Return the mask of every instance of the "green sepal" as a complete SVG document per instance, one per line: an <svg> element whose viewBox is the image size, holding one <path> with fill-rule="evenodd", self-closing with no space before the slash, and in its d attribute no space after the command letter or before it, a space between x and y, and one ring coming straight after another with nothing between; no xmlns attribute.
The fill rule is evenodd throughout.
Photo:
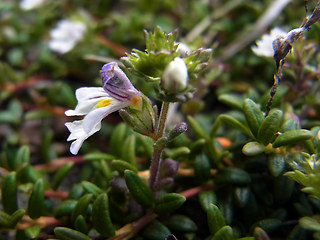
<svg viewBox="0 0 320 240"><path fill-rule="evenodd" d="M219 171L215 178L216 183L219 184L228 184L245 185L250 183L251 182L251 178L249 174L244 170L239 168L225 167Z"/></svg>
<svg viewBox="0 0 320 240"><path fill-rule="evenodd" d="M210 207L210 204L216 204L217 200L216 194L211 190L207 190L209 191L204 191L200 192L198 196L200 204L202 208L205 212L209 211Z"/></svg>
<svg viewBox="0 0 320 240"><path fill-rule="evenodd" d="M127 169L132 171L137 172L137 171L136 167L132 165L132 164L122 160L113 160L111 163L111 165L113 169L118 171L118 172L122 173Z"/></svg>
<svg viewBox="0 0 320 240"><path fill-rule="evenodd" d="M123 148L126 150L122 152L122 159L129 163L135 168L137 167L136 164L136 149L135 151L136 145L136 138L134 134L130 134L125 140L123 144Z"/></svg>
<svg viewBox="0 0 320 240"><path fill-rule="evenodd" d="M286 159L284 155L280 154L272 154L268 156L268 168L271 174L275 177L280 175L285 169L286 163Z"/></svg>
<svg viewBox="0 0 320 240"><path fill-rule="evenodd" d="M274 149L275 148L280 147L286 145L291 145L295 144L299 142L305 141L313 137L313 133L311 131L304 129L298 129L296 130L291 130L279 135L275 140L272 145Z"/></svg>
<svg viewBox="0 0 320 240"><path fill-rule="evenodd" d="M100 160L110 161L116 158L115 157L115 156L109 154L103 153L90 153L83 156L83 158L84 161L102 161Z"/></svg>
<svg viewBox="0 0 320 240"><path fill-rule="evenodd" d="M57 218L61 218L59 217L71 215L73 210L77 204L77 201L72 199L68 199L63 201L56 207L54 215Z"/></svg>
<svg viewBox="0 0 320 240"><path fill-rule="evenodd" d="M257 137L259 128L261 125L264 119L264 114L260 109L260 108L255 102L248 98L244 100L243 105L243 111L245 115L246 120L250 129L253 134Z"/></svg>
<svg viewBox="0 0 320 240"><path fill-rule="evenodd" d="M213 240L231 240L235 239L233 235L233 231L231 227L227 225L225 226L224 226L217 231L214 235L212 239Z"/></svg>
<svg viewBox="0 0 320 240"><path fill-rule="evenodd" d="M211 234L214 234L218 232L222 227L226 225L225 219L224 218L221 212L217 206L213 204L210 204L207 213L207 220L209 228Z"/></svg>
<svg viewBox="0 0 320 240"><path fill-rule="evenodd" d="M109 204L108 197L106 193L101 193L94 202L93 204L92 211L92 223L94 228L104 237L111 237L115 235L115 231L111 221L109 208Z"/></svg>
<svg viewBox="0 0 320 240"><path fill-rule="evenodd" d="M96 197L102 193L103 191L103 190L94 184L88 181L82 181L82 183L81 183L84 189L89 193L93 194L94 197Z"/></svg>
<svg viewBox="0 0 320 240"><path fill-rule="evenodd" d="M87 210L91 200L93 196L93 194L88 194L90 193L83 195L78 201L72 212L71 218L73 223L74 221L75 223L76 218L80 215L86 216Z"/></svg>
<svg viewBox="0 0 320 240"><path fill-rule="evenodd" d="M85 234L88 234L89 229L88 228L88 224L87 226L86 220L82 215L78 215L78 216L75 221L74 225L76 230L81 232Z"/></svg>
<svg viewBox="0 0 320 240"><path fill-rule="evenodd" d="M247 156L254 156L260 154L264 152L266 148L265 145L262 144L258 142L254 141L255 142L249 142L244 145L242 149L243 154L245 154Z"/></svg>
<svg viewBox="0 0 320 240"><path fill-rule="evenodd" d="M154 195L150 188L147 185L136 173L130 170L125 170L124 173L126 184L132 196L137 202L146 207L150 207L153 205L154 201Z"/></svg>
<svg viewBox="0 0 320 240"><path fill-rule="evenodd" d="M29 198L28 206L27 211L28 215L33 219L39 218L41 215L43 210L44 202L44 186L43 181L42 179L38 179L34 185L33 188L32 192Z"/></svg>
<svg viewBox="0 0 320 240"><path fill-rule="evenodd" d="M53 189L57 189L66 176L70 171L74 164L74 162L68 162L61 167L59 169L55 174L52 181L53 181L52 186Z"/></svg>
<svg viewBox="0 0 320 240"><path fill-rule="evenodd" d="M187 199L183 196L177 193L168 193L164 195L155 200L155 205L154 209L155 213L160 214L171 212L179 208L186 200Z"/></svg>
<svg viewBox="0 0 320 240"><path fill-rule="evenodd" d="M59 240L91 240L91 238L84 234L75 230L68 228L62 227L58 227L54 229L54 232L56 236Z"/></svg>
<svg viewBox="0 0 320 240"><path fill-rule="evenodd" d="M17 210L18 209L17 200L17 191L16 176L16 172L11 172L3 179L1 193L2 200L1 198L3 209L6 213L11 214Z"/></svg>
<svg viewBox="0 0 320 240"><path fill-rule="evenodd" d="M17 210L11 215L10 220L10 224L11 228L15 228L15 227L17 224L25 214L26 212L25 210L20 208L20 209Z"/></svg>
<svg viewBox="0 0 320 240"><path fill-rule="evenodd" d="M126 109L121 109L119 112L120 115L127 124L133 128L133 130L143 135L148 136L154 136L155 132L155 120L156 118L154 110L150 102L146 97L142 95L141 98L142 101L141 105L141 109L137 109L137 108L131 105L125 108Z"/></svg>
<svg viewBox="0 0 320 240"><path fill-rule="evenodd" d="M280 110L274 110L269 113L269 114L263 121L258 131L258 133L257 140L265 145L268 145L268 143L272 142L273 138L275 138L275 134L279 131L282 121L283 116L283 112Z"/></svg>
<svg viewBox="0 0 320 240"><path fill-rule="evenodd" d="M193 220L186 216L178 214L174 214L176 215L173 215L164 223L168 226L174 231L183 232L187 233L190 232L194 232L197 230L197 226Z"/></svg>
<svg viewBox="0 0 320 240"><path fill-rule="evenodd" d="M161 240L165 239L167 236L171 234L170 230L163 224L160 222L156 220L153 220L150 224L146 226L146 227L142 232L142 237L143 235L144 239Z"/></svg>

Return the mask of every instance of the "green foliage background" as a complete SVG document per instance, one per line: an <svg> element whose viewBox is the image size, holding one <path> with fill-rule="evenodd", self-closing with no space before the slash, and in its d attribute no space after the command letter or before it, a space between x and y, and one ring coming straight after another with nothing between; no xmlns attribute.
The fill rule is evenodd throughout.
<svg viewBox="0 0 320 240"><path fill-rule="evenodd" d="M264 113L276 69L274 59L255 56L251 49L256 38L248 41L228 57L226 52L249 35L260 31L255 24L273 2L265 0L151 0L119 0L80 0L48 1L33 10L25 11L19 7L19 1L1 0L0 5L0 164L1 186L0 239L122 239L174 239L173 235L178 239L320 239L319 138L320 97L319 92L319 22L312 25L303 38L294 43L294 50L287 56L282 80L274 99L271 113L265 118ZM176 173L172 164L163 163L161 175L172 177L173 181L160 187L155 196L145 182L153 150L153 141L135 132L123 122L117 113L108 116L103 122L101 131L86 140L78 156L70 156L67 140L68 132L64 125L67 120L63 112L76 106L74 90L83 86L102 86L99 71L104 63L118 60L134 49L144 52L146 45L144 30L152 33L158 25L166 33L178 30L177 39L195 50L201 47L214 49L208 67L191 82L196 89L193 98L179 105L177 117L188 123L189 130L169 143L164 150L163 159L170 158L179 162L179 169ZM71 19L83 22L87 28L84 38L69 52L61 54L52 51L48 46L51 31L60 19ZM266 31L278 25L287 31L300 26L306 16L311 14L318 1L307 1L307 14L304 1L290 1L277 17L268 24ZM161 104L154 91L155 84L127 70L125 70L135 87L151 98L154 104Z"/></svg>

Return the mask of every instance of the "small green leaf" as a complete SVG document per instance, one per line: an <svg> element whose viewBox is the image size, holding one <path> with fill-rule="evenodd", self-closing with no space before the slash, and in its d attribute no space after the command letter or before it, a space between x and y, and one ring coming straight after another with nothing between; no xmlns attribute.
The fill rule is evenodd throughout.
<svg viewBox="0 0 320 240"><path fill-rule="evenodd" d="M187 116L188 124L188 125L193 131L198 138L202 138L207 139L208 137L204 130L203 129L193 117L189 116Z"/></svg>
<svg viewBox="0 0 320 240"><path fill-rule="evenodd" d="M254 224L255 227L259 227L263 229L265 232L270 233L276 230L281 224L281 220L273 218L267 218L269 219L265 219L261 220Z"/></svg>
<svg viewBox="0 0 320 240"><path fill-rule="evenodd" d="M136 143L136 139L135 135L131 134L125 140L123 144L123 148L127 150L123 151L122 152L122 159L123 159L127 162L131 164L135 169L136 167L136 153L135 149Z"/></svg>
<svg viewBox="0 0 320 240"><path fill-rule="evenodd" d="M164 195L155 200L155 207L154 209L155 213L160 214L171 212L179 208L186 200L187 199L183 196L179 194L175 193L168 193Z"/></svg>
<svg viewBox="0 0 320 240"><path fill-rule="evenodd" d="M93 195L88 193L88 194L83 195L78 201L72 212L72 217L71 215L72 221L73 223L79 215L81 215L86 216L87 210L91 200L93 196Z"/></svg>
<svg viewBox="0 0 320 240"><path fill-rule="evenodd" d="M219 171L215 179L217 184L232 184L243 185L248 184L252 181L251 180L250 176L245 170L238 168L227 167L220 170Z"/></svg>
<svg viewBox="0 0 320 240"><path fill-rule="evenodd" d="M1 193L2 200L2 204L3 208L6 213L11 214L16 211L18 207L17 204L17 193L16 176L16 172L11 172L3 179Z"/></svg>
<svg viewBox="0 0 320 240"><path fill-rule="evenodd" d="M25 163L29 163L30 159L30 151L29 147L25 145L26 146L21 146L18 151L16 157L15 163L17 164L15 168L16 170L21 164Z"/></svg>
<svg viewBox="0 0 320 240"><path fill-rule="evenodd" d="M216 204L217 200L216 194L212 190L210 191L203 191L198 194L200 204L203 210L207 212L210 208L210 204Z"/></svg>
<svg viewBox="0 0 320 240"><path fill-rule="evenodd" d="M269 170L274 177L279 176L285 169L286 163L286 159L284 155L280 154L272 154L268 156L268 166Z"/></svg>
<svg viewBox="0 0 320 240"><path fill-rule="evenodd" d="M153 220L142 232L144 239L160 240L164 240L167 236L171 234L170 230L164 225L160 222L156 220Z"/></svg>
<svg viewBox="0 0 320 240"><path fill-rule="evenodd" d="M21 219L24 215L26 211L23 209L19 209L17 210L11 215L10 220L10 226L13 228L15 228L17 224Z"/></svg>
<svg viewBox="0 0 320 240"><path fill-rule="evenodd" d="M169 227L174 231L177 231L186 233L190 232L194 232L197 230L197 226L193 220L186 216L178 214L174 214L176 215L173 215L167 220L165 224Z"/></svg>
<svg viewBox="0 0 320 240"><path fill-rule="evenodd" d="M245 187L244 188L242 187L236 187L234 191L235 199L239 205L243 207L244 206L246 205L249 199L250 192L249 188Z"/></svg>
<svg viewBox="0 0 320 240"><path fill-rule="evenodd" d="M230 126L240 131L246 135L250 138L254 139L255 138L248 127L233 117L225 114L220 114L219 117L221 122Z"/></svg>
<svg viewBox="0 0 320 240"><path fill-rule="evenodd" d="M2 211L0 211L0 227L7 228L13 227L11 225L11 219L10 215Z"/></svg>
<svg viewBox="0 0 320 240"><path fill-rule="evenodd" d="M320 232L320 220L319 216L314 216L310 217L306 216L299 219L299 223L302 228L313 231Z"/></svg>
<svg viewBox="0 0 320 240"><path fill-rule="evenodd" d="M258 141L266 145L271 142L272 142L273 138L275 138L275 134L279 131L282 121L283 116L283 112L280 110L274 110L269 113L269 114L263 121L258 131L258 138L257 136Z"/></svg>
<svg viewBox="0 0 320 240"><path fill-rule="evenodd" d="M259 127L260 127L264 119L264 114L260 109L260 108L255 102L248 98L244 100L243 107L243 111L245 115L247 123L250 128L250 129L255 136L259 135L258 134Z"/></svg>
<svg viewBox="0 0 320 240"><path fill-rule="evenodd" d="M110 161L116 158L112 155L104 153L90 153L83 156L83 158L84 161L102 161L100 160Z"/></svg>
<svg viewBox="0 0 320 240"><path fill-rule="evenodd" d="M99 195L95 201L94 201L92 209L92 222L95 229L104 237L111 237L115 235L114 227L113 226L110 218L109 205L108 197L106 193L104 193Z"/></svg>
<svg viewBox="0 0 320 240"><path fill-rule="evenodd" d="M102 193L103 191L103 190L99 188L99 187L92 183L88 181L82 181L82 183L81 183L85 190L89 193L93 194L94 197L96 197Z"/></svg>
<svg viewBox="0 0 320 240"><path fill-rule="evenodd" d="M70 171L74 164L74 162L69 162L65 164L56 172L56 174L54 176L52 181L53 181L52 187L53 189L57 189L66 176Z"/></svg>
<svg viewBox="0 0 320 240"><path fill-rule="evenodd" d="M213 204L211 204L209 205L209 209L207 212L207 220L209 228L211 234L214 234L218 232L222 227L226 225L225 220L221 212L217 206Z"/></svg>
<svg viewBox="0 0 320 240"><path fill-rule="evenodd" d="M209 179L210 177L210 169L211 167L210 162L206 154L202 154L197 156L194 165L194 167L196 178L200 180L201 181L205 181Z"/></svg>
<svg viewBox="0 0 320 240"><path fill-rule="evenodd" d="M27 227L24 231L27 238L29 239L33 239L37 238L40 233L41 229L41 226L39 225L35 225L33 226Z"/></svg>
<svg viewBox="0 0 320 240"><path fill-rule="evenodd" d="M151 190L141 178L134 172L130 170L125 170L124 173L126 183L129 190L132 196L137 202L146 207L150 207L154 202L154 196L152 191Z"/></svg>
<svg viewBox="0 0 320 240"><path fill-rule="evenodd" d="M122 123L119 123L115 128L112 133L110 141L110 148L113 154L120 157L122 154L123 148L123 144L125 137L127 129L126 124Z"/></svg>
<svg viewBox="0 0 320 240"><path fill-rule="evenodd" d="M44 201L44 188L43 181L42 179L38 179L36 183L34 184L32 192L29 199L28 205L27 212L31 218L35 219L40 217L42 213Z"/></svg>
<svg viewBox="0 0 320 240"><path fill-rule="evenodd" d="M182 146L183 147L179 147L174 149L166 149L165 152L167 153L168 157L169 158L173 159L177 159L178 157L182 157L186 155L190 154L191 151L190 150L188 147Z"/></svg>
<svg viewBox="0 0 320 240"><path fill-rule="evenodd" d="M54 229L54 232L56 236L59 240L91 240L91 238L84 234L75 230L70 229L68 228L62 227L58 227Z"/></svg>
<svg viewBox="0 0 320 240"><path fill-rule="evenodd" d="M123 173L126 169L127 171L127 169L132 171L137 172L137 171L136 167L131 164L131 163L121 160L112 160L111 165L113 169L119 171L117 172Z"/></svg>
<svg viewBox="0 0 320 240"><path fill-rule="evenodd" d="M217 231L214 235L212 239L213 240L232 240L234 239L233 232L232 228L230 226L226 225L227 226L224 226Z"/></svg>
<svg viewBox="0 0 320 240"><path fill-rule="evenodd" d="M66 216L71 215L71 214L73 210L77 204L77 201L72 199L68 199L63 201L57 207L55 210L55 217L58 218L63 217L61 216Z"/></svg>
<svg viewBox="0 0 320 240"><path fill-rule="evenodd" d="M254 156L264 152L265 150L266 149L264 145L255 141L253 142L249 142L243 146L242 150L243 154L247 155L248 156Z"/></svg>
<svg viewBox="0 0 320 240"><path fill-rule="evenodd" d="M81 232L85 234L88 234L88 230L89 232L88 227L86 221L86 219L81 215L79 215L76 219L74 225L76 230Z"/></svg>
<svg viewBox="0 0 320 240"><path fill-rule="evenodd" d="M243 98L240 97L236 95L232 94L222 94L218 96L218 100L223 103L229 106L238 110L242 110L242 104Z"/></svg>
<svg viewBox="0 0 320 240"><path fill-rule="evenodd" d="M313 135L311 131L304 129L298 129L296 130L291 130L284 133L278 136L275 140L272 145L275 148L280 147L286 145L290 145L307 140L313 137Z"/></svg>

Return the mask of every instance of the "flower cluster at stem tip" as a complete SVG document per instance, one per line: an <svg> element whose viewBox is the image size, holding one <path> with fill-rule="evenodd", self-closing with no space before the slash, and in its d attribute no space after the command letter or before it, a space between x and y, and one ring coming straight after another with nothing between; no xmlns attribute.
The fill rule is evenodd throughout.
<svg viewBox="0 0 320 240"><path fill-rule="evenodd" d="M132 84L125 74L119 67L117 63L111 62L103 66L101 72L103 87L82 87L76 90L76 96L78 103L74 110L68 110L64 113L68 116L84 116L83 120L77 120L72 122L68 122L64 125L71 131L67 141L73 141L70 147L70 151L73 155L77 154L84 141L93 134L100 130L102 120L111 113L127 107L131 106L137 109L141 108L142 100L142 95Z"/></svg>

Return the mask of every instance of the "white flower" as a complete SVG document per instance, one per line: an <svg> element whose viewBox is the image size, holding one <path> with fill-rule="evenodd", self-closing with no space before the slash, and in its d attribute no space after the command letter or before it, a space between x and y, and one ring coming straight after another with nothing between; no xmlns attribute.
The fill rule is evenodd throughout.
<svg viewBox="0 0 320 240"><path fill-rule="evenodd" d="M51 30L50 33L51 39L49 42L49 47L50 49L59 53L63 54L71 50L76 44L76 43L82 39L86 29L86 26L82 23L69 20L60 20L56 28Z"/></svg>
<svg viewBox="0 0 320 240"><path fill-rule="evenodd" d="M252 46L252 50L256 55L261 56L269 57L273 57L274 53L273 42L274 40L280 37L285 37L287 34L287 32L278 27L275 27L275 28L271 30L270 34L265 34L263 35L261 40L257 40L256 43L257 46Z"/></svg>
<svg viewBox="0 0 320 240"><path fill-rule="evenodd" d="M68 116L85 116L82 120L78 120L73 122L67 122L65 125L71 133L66 141L73 141L70 147L70 152L73 154L77 154L84 141L85 140L96 132L100 130L102 119L111 113L132 105L137 108L141 102L141 93L132 86L129 80L115 62L104 65L103 69L108 69L109 78L108 80L112 82L115 78L120 85L131 85L127 88L130 93L130 98L118 100L105 91L104 87L83 87L76 90L76 96L78 103L74 110L68 110L64 113ZM117 93L117 88L108 87L115 93Z"/></svg>
<svg viewBox="0 0 320 240"><path fill-rule="evenodd" d="M19 5L21 9L26 10L26 11L29 10L36 8L40 6L44 3L45 3L46 0L22 0Z"/></svg>
<svg viewBox="0 0 320 240"><path fill-rule="evenodd" d="M177 57L167 65L163 73L161 80L161 85L163 89L170 93L175 93L180 92L186 88L188 81L188 74L187 67L185 63L182 58L178 57Z"/></svg>

